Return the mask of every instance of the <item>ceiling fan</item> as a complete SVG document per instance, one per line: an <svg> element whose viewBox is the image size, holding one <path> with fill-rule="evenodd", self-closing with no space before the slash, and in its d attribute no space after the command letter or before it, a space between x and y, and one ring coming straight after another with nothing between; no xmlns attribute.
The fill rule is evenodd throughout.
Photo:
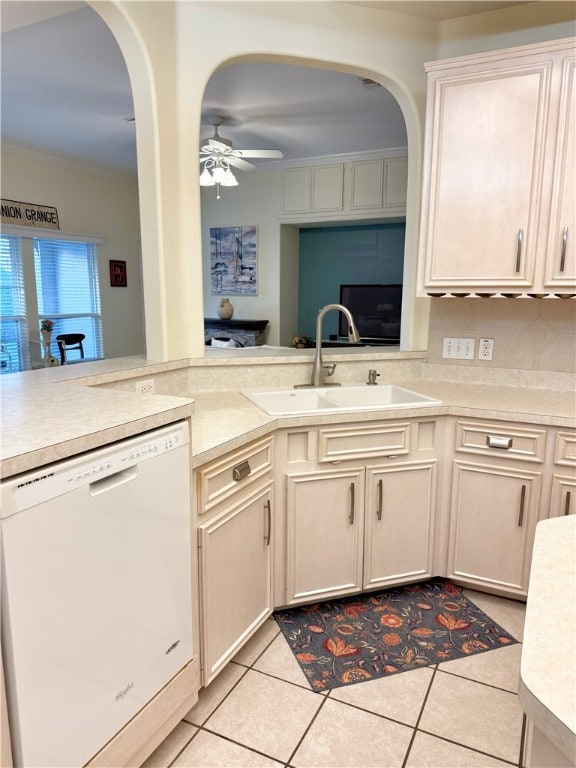
<svg viewBox="0 0 576 768"><path fill-rule="evenodd" d="M214 135L207 139L203 139L200 148L200 161L201 169L200 186L217 186L217 199L220 199L220 186L237 186L238 182L231 170L230 166L243 170L253 170L256 166L252 163L248 162L243 158L283 158L283 153L279 150L270 149L250 150L234 149L232 141L219 135L218 128L224 123L224 118L220 116L215 116L210 120L214 130Z"/></svg>

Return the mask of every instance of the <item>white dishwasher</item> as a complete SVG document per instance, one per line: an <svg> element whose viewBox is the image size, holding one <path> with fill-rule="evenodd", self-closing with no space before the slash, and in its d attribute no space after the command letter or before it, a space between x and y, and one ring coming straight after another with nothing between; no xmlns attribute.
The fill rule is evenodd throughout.
<svg viewBox="0 0 576 768"><path fill-rule="evenodd" d="M193 657L192 628L189 437L187 423L180 422L1 483L2 588L1 593L2 643L12 744L15 766L57 768L83 765L127 723Z"/></svg>

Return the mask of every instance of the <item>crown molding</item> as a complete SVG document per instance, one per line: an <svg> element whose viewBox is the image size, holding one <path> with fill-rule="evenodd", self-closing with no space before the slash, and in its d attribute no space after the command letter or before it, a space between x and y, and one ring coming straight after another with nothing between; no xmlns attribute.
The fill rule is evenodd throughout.
<svg viewBox="0 0 576 768"><path fill-rule="evenodd" d="M272 160L259 162L257 168L260 170L271 170L297 168L316 166L325 166L340 163L368 161L408 156L408 149L406 146L375 150L367 150L350 153L345 153L286 160Z"/></svg>
<svg viewBox="0 0 576 768"><path fill-rule="evenodd" d="M14 145L2 142L1 147L1 153L5 155L43 163L54 166L77 172L101 177L120 182L132 184L137 184L138 180L137 175L103 168L70 160L53 155L39 152Z"/></svg>

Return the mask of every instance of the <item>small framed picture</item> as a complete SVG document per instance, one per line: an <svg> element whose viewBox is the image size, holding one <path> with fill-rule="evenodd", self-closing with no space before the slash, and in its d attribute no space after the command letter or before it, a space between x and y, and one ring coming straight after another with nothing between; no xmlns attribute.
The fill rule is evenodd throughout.
<svg viewBox="0 0 576 768"><path fill-rule="evenodd" d="M109 260L110 276L110 285L113 287L127 287L127 280L126 261L116 260Z"/></svg>

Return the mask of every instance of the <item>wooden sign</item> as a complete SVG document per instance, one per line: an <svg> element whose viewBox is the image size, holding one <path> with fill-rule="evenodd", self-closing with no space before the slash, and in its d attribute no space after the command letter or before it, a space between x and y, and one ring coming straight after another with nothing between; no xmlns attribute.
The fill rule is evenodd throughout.
<svg viewBox="0 0 576 768"><path fill-rule="evenodd" d="M56 208L30 203L25 203L17 201L1 199L1 223L6 224L49 229L59 229L59 222Z"/></svg>

